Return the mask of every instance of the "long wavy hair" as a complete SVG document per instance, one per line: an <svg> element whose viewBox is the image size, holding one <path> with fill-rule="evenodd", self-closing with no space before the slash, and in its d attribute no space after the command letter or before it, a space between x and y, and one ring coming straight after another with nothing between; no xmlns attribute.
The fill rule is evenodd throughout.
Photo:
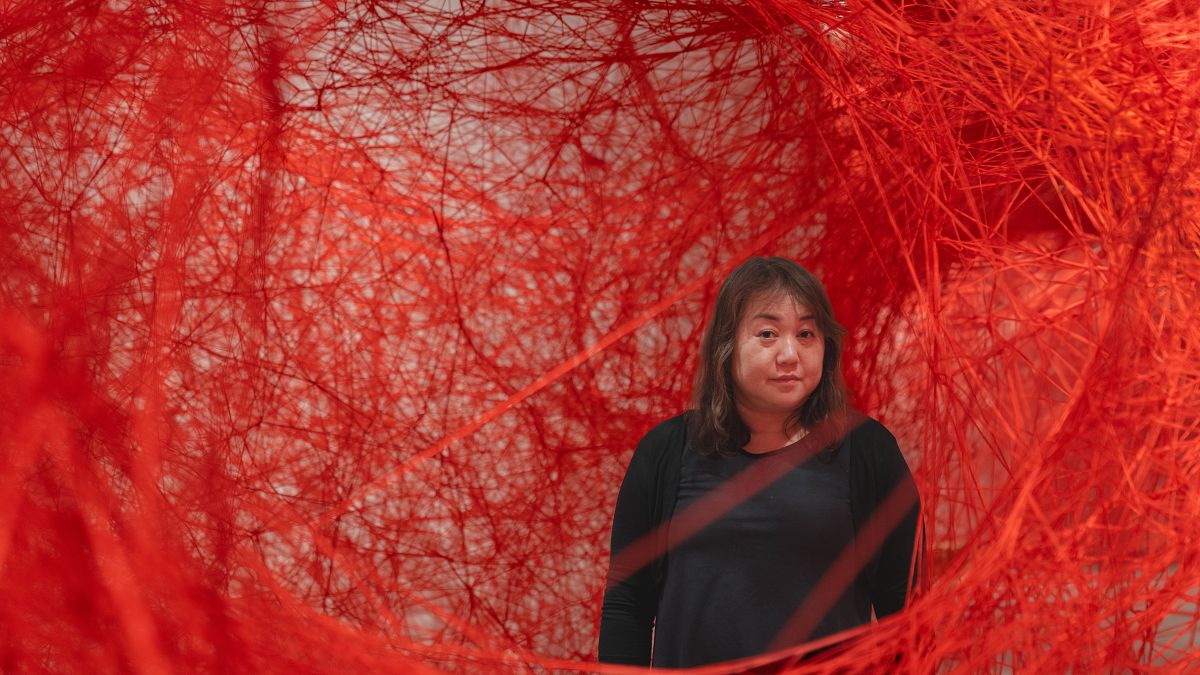
<svg viewBox="0 0 1200 675"><path fill-rule="evenodd" d="M783 293L811 312L824 342L823 373L815 389L789 416L786 428L801 427L809 430L830 418L843 419L848 408L848 394L841 368L845 330L835 319L829 299L819 280L803 267L787 259L754 257L746 261L733 270L723 283L717 297L712 317L704 333L694 388L690 420L693 448L704 454L732 454L749 442L751 434L737 412L733 373L733 365L738 327L751 302Z"/></svg>

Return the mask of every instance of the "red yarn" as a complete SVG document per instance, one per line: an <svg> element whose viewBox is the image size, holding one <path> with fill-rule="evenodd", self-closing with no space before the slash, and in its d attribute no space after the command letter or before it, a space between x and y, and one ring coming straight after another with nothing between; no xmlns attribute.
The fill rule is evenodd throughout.
<svg viewBox="0 0 1200 675"><path fill-rule="evenodd" d="M896 431L921 489L927 529L926 585L906 612L856 632L852 646L799 662L811 645L701 672L764 668L798 672L1181 671L1197 668L1200 377L1196 378L1200 240L1196 143L1200 85L1196 10L1178 2L806 2L172 3L100 0L76 3L8 2L0 10L0 383L0 670L7 672L467 672L592 671L613 501L634 443L651 425L687 406L699 337L721 278L750 254L791 256L820 275L850 336L845 369L859 406Z"/></svg>

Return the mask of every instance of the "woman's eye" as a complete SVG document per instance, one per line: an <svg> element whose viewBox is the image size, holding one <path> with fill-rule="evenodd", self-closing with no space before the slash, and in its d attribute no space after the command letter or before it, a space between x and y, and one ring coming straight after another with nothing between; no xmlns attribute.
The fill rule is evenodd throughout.
<svg viewBox="0 0 1200 675"><path fill-rule="evenodd" d="M764 338L770 338L775 337L774 331L765 329L758 332L757 336Z"/></svg>
<svg viewBox="0 0 1200 675"><path fill-rule="evenodd" d="M800 337L805 339L810 338L815 336L814 332L810 330L805 330L800 332Z"/></svg>

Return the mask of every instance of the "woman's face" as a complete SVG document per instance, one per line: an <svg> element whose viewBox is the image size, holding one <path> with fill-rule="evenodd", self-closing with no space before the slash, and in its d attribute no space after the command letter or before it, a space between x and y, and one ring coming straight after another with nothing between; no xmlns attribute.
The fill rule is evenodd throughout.
<svg viewBox="0 0 1200 675"><path fill-rule="evenodd" d="M755 297L749 302L737 330L733 360L733 374L736 402L740 409L766 415L788 415L801 405L815 389L821 378L823 366L824 342L811 311L785 292Z"/></svg>

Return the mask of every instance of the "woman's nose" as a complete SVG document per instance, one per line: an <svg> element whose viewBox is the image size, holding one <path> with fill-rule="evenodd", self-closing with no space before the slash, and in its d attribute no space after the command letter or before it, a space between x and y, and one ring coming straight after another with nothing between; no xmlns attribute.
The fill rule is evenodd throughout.
<svg viewBox="0 0 1200 675"><path fill-rule="evenodd" d="M794 340L790 337L786 337L782 340L782 344L777 356L778 363L791 363L798 360L798 349Z"/></svg>

